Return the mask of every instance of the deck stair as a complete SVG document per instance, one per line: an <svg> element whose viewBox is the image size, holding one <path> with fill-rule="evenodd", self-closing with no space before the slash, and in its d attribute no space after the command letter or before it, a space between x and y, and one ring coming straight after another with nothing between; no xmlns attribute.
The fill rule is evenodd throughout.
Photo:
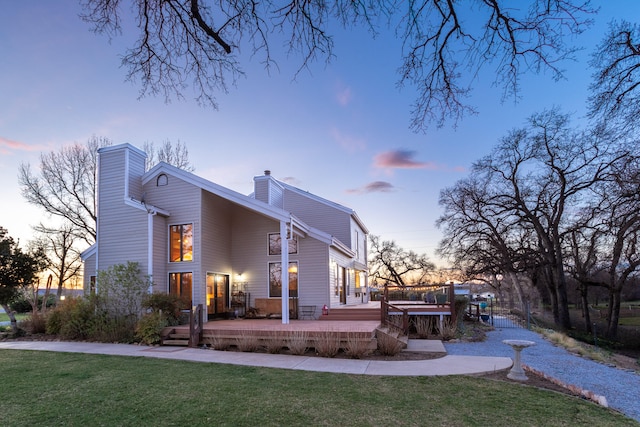
<svg viewBox="0 0 640 427"><path fill-rule="evenodd" d="M164 346L185 346L185 347L189 345L189 332L188 328L185 330L178 330L175 328L170 327L164 329L161 334L161 344Z"/></svg>
<svg viewBox="0 0 640 427"><path fill-rule="evenodd" d="M380 320L380 308L348 308L338 308L330 309L327 315L321 315L318 320L333 321L331 320L340 321L359 321Z"/></svg>
<svg viewBox="0 0 640 427"><path fill-rule="evenodd" d="M394 340L398 341L403 349L406 349L408 345L408 336L404 335L398 330L394 328L382 327L377 328L376 333L377 338L380 339L380 336L383 335L388 338L394 339Z"/></svg>

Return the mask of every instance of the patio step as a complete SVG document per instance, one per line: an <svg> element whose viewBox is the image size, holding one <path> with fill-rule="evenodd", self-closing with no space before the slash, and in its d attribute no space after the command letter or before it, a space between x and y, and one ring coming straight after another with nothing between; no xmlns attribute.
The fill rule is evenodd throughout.
<svg viewBox="0 0 640 427"><path fill-rule="evenodd" d="M186 334L184 331L178 331L174 328L165 328L161 334L161 345L166 346L189 346L189 334L187 330Z"/></svg>
<svg viewBox="0 0 640 427"><path fill-rule="evenodd" d="M329 310L329 314L320 316L318 320L341 321L366 321L373 320L375 321L380 320L380 308L334 308Z"/></svg>

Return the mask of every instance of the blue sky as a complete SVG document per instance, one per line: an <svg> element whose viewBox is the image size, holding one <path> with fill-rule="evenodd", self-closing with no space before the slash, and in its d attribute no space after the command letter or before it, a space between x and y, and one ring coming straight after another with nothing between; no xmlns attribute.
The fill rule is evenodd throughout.
<svg viewBox="0 0 640 427"><path fill-rule="evenodd" d="M466 176L472 162L489 153L493 145L511 128L522 126L529 115L557 105L577 118L584 115L591 70L587 67L589 49L599 42L611 17L634 19L640 11L640 2L628 0L593 2L602 7L594 27L575 41L586 48L578 62L565 64L567 80L555 83L549 75L528 76L522 80L522 100L517 104L500 102L501 91L492 86L491 68L479 76L471 101L480 114L465 118L458 127L432 128L424 135L409 131L409 112L415 95L410 86L398 90L396 69L400 66L399 43L384 33L374 41L366 31L338 31L335 38L335 59L328 65L318 62L292 80L298 61L279 54L279 69L267 73L256 58L242 64L247 76L227 93L218 95L219 111L202 108L189 98L165 104L163 97L138 99L139 85L125 81L126 70L120 67L120 57L134 35L128 34L111 39L91 33L89 25L77 18L80 11L77 0L3 2L0 6L0 53L3 61L0 70L0 185L0 224L23 243L31 238L30 226L39 222L43 213L23 201L17 181L19 163L27 162L37 168L40 153L78 142L83 143L94 134L141 147L146 141L160 143L167 139L187 145L196 174L245 194L252 192L252 179L268 168L274 177L356 210L371 232L438 261L433 253L441 237L434 223L441 213L438 203L439 191Z"/></svg>

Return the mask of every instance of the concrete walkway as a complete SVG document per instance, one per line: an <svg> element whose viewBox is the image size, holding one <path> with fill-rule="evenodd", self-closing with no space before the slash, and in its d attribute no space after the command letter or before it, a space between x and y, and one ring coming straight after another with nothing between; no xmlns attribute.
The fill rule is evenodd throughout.
<svg viewBox="0 0 640 427"><path fill-rule="evenodd" d="M403 376L433 376L475 374L505 370L512 366L512 359L508 357L455 356L447 355L438 359L399 361L386 361L330 358L222 351L198 348L172 347L153 347L138 345L93 343L83 342L7 341L0 343L0 349L48 351L142 357L148 357L208 363L218 363L311 371L372 375ZM409 351L445 351L440 341L427 343L416 340L409 340Z"/></svg>

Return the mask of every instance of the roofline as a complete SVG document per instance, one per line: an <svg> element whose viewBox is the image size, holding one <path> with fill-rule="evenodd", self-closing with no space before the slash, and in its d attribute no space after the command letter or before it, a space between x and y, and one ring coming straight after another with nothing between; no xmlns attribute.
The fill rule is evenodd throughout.
<svg viewBox="0 0 640 427"><path fill-rule="evenodd" d="M278 180L270 176L274 181L284 188L324 204L348 214L353 218L363 231L365 234L369 234L369 231L357 214L354 210L343 205L337 203L316 195L307 191L302 190L296 187L286 183Z"/></svg>
<svg viewBox="0 0 640 427"><path fill-rule="evenodd" d="M80 253L81 260L84 262L93 255L97 252L97 244L95 243L88 248Z"/></svg>
<svg viewBox="0 0 640 427"><path fill-rule="evenodd" d="M98 154L103 153L120 150L124 148L127 148L139 154L145 158L148 158L147 153L140 149L134 146L129 143L122 143L124 144L120 144L112 146L108 146L100 147L98 150Z"/></svg>
<svg viewBox="0 0 640 427"><path fill-rule="evenodd" d="M191 173L161 161L142 176L142 181L143 185L148 183L155 174L162 172L171 174L201 189L212 193L251 210L280 221L291 221L291 214L284 210L275 207L217 184Z"/></svg>

